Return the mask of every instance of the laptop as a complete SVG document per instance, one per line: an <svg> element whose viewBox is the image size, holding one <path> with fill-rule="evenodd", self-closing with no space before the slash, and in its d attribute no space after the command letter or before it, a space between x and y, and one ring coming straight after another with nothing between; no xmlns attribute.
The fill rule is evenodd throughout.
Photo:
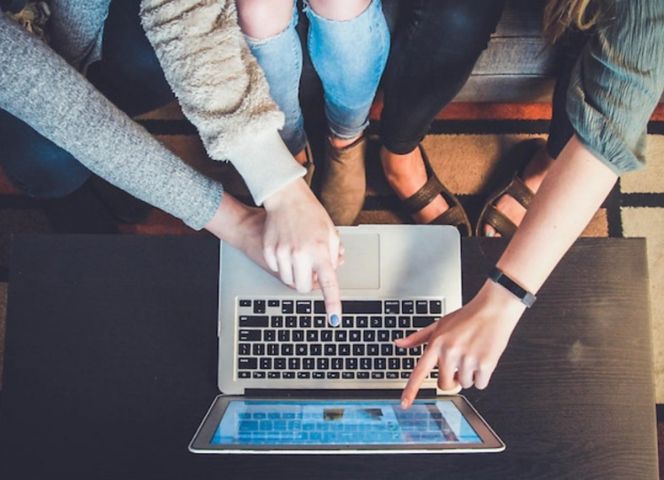
<svg viewBox="0 0 664 480"><path fill-rule="evenodd" d="M422 348L400 349L392 342L426 326L462 305L460 240L458 230L450 226L366 225L339 228L347 260L338 270L343 310L340 326L329 326L320 290L301 295L247 259L241 252L222 242L220 247L218 388L223 393L216 398L188 446L193 453L371 453L495 452L505 449L504 443L462 395L438 396L436 369L425 381L417 401L407 410L400 409L399 396L422 352Z"/></svg>

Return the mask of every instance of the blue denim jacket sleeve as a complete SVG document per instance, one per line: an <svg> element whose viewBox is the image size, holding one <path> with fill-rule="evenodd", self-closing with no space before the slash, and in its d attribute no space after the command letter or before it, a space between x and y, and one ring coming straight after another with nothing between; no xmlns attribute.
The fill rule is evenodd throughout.
<svg viewBox="0 0 664 480"><path fill-rule="evenodd" d="M566 109L570 121L580 141L601 161L606 164L617 174L639 169L645 165L644 152L647 123L661 97L664 86L664 0L614 0L613 7L586 45L573 71L567 95Z"/></svg>

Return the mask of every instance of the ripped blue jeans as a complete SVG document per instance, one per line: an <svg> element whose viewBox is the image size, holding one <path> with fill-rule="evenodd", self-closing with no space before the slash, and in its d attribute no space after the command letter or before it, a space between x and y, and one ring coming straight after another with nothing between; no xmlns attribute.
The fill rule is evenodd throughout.
<svg viewBox="0 0 664 480"><path fill-rule="evenodd" d="M330 20L320 16L305 2L304 10L309 20L307 47L314 67L323 85L326 115L330 132L335 137L351 139L361 134L368 124L369 111L387 61L390 45L390 33L383 13L381 0L372 0L369 6L357 17L343 21ZM302 113L299 102L299 83L302 70L302 47L296 28L298 21L298 11L295 1L292 18L286 29L271 38L258 40L245 35L248 44L267 78L271 95L286 117L285 124L280 133L292 155L302 151L307 141Z"/></svg>

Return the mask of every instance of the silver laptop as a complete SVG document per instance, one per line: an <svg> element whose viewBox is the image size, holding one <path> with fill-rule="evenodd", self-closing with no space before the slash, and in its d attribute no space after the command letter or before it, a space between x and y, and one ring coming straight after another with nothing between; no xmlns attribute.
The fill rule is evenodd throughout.
<svg viewBox="0 0 664 480"><path fill-rule="evenodd" d="M373 225L339 228L347 259L337 272L342 296L342 319L338 327L328 325L320 290L301 295L247 259L241 252L223 243L220 250L218 387L223 394L215 400L189 446L195 453L243 453L247 452L294 453L501 451L505 446L462 395L436 397L437 370L422 385L424 394L408 411L399 408L399 396L422 352L421 347L400 350L392 342L436 321L442 315L461 307L460 239L457 229L445 226Z"/></svg>

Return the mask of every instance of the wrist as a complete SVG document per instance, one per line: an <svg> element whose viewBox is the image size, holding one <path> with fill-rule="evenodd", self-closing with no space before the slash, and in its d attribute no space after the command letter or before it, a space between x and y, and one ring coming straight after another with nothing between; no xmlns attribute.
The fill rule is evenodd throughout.
<svg viewBox="0 0 664 480"><path fill-rule="evenodd" d="M502 320L511 319L516 323L524 312L527 307L522 303L520 299L515 296L509 291L502 286L489 279L487 279L478 293L476 298L482 307L490 310L490 314Z"/></svg>
<svg viewBox="0 0 664 480"><path fill-rule="evenodd" d="M296 178L263 200L263 206L267 212L273 211L279 209L288 204L301 198L301 197L309 188L306 183L302 178Z"/></svg>
<svg viewBox="0 0 664 480"><path fill-rule="evenodd" d="M225 193L212 219L205 225L205 229L209 231L221 240L229 243L232 245L237 245L242 236L241 228L239 228L242 224L251 214L251 209L230 195Z"/></svg>

